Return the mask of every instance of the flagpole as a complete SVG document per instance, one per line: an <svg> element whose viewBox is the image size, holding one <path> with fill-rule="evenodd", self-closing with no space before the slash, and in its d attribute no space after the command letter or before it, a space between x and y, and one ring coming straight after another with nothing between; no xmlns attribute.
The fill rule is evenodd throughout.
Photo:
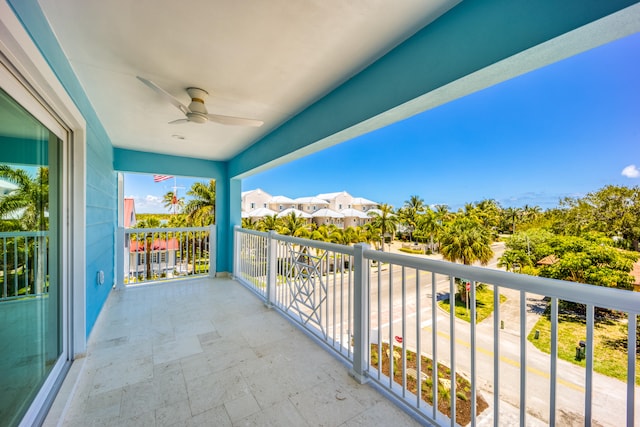
<svg viewBox="0 0 640 427"><path fill-rule="evenodd" d="M173 197L175 198L171 201L175 200L176 202L174 205L173 203L173 214L176 215L176 209L177 203L178 198L177 193L177 179L175 175L174 178L174 192Z"/></svg>

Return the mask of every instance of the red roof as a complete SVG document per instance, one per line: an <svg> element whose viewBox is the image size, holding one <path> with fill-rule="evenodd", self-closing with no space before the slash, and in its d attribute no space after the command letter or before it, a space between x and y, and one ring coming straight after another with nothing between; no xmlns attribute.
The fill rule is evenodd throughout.
<svg viewBox="0 0 640 427"><path fill-rule="evenodd" d="M135 205L133 198L124 198L124 216L123 220L125 228L129 228L135 226L136 222Z"/></svg>
<svg viewBox="0 0 640 427"><path fill-rule="evenodd" d="M180 246L178 239L174 238L168 239L155 239L152 243L151 247L151 251L178 250ZM130 252L146 252L146 241L138 241L130 240Z"/></svg>

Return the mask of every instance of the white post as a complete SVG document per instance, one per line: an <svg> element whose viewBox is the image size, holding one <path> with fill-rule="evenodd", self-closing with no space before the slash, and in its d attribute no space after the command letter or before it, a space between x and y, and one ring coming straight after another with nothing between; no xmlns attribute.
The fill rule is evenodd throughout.
<svg viewBox="0 0 640 427"><path fill-rule="evenodd" d="M212 224L209 227L209 271L208 277L212 279L216 277L216 258L217 254L216 239L216 226Z"/></svg>
<svg viewBox="0 0 640 427"><path fill-rule="evenodd" d="M125 272L125 256L128 256L129 253L125 254L128 244L125 248L125 230L122 226L117 228L116 245L116 251L117 255L115 276L116 274L116 288L121 289L124 287L124 276L129 272Z"/></svg>
<svg viewBox="0 0 640 427"><path fill-rule="evenodd" d="M269 307L273 307L276 300L277 278L277 241L276 237L277 233L272 230L268 232L267 245L267 281L266 304Z"/></svg>
<svg viewBox="0 0 640 427"><path fill-rule="evenodd" d="M364 250L370 247L366 244L355 244L354 263L354 328L353 343L354 347L353 354L353 367L348 374L361 384L368 382L367 369L369 365L368 356L369 352L368 345L368 318L369 314L368 303L368 263L364 258L363 254Z"/></svg>
<svg viewBox="0 0 640 427"><path fill-rule="evenodd" d="M239 277L240 269L240 256L241 252L239 232L240 226L236 225L234 228L233 239L233 249L234 253L232 274L233 278Z"/></svg>

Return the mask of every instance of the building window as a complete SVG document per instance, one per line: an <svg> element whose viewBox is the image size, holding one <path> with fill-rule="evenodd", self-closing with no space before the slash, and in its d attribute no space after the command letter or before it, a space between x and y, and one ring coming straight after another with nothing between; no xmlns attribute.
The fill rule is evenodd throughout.
<svg viewBox="0 0 640 427"><path fill-rule="evenodd" d="M255 203L251 202L253 203L250 203L250 209L253 209L251 210L255 209Z"/></svg>

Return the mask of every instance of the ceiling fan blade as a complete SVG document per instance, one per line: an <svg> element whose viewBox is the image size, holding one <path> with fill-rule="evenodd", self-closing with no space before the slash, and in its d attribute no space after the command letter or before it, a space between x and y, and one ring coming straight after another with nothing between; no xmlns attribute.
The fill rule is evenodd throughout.
<svg viewBox="0 0 640 427"><path fill-rule="evenodd" d="M187 123L190 121L187 119L179 119L175 120L168 122L168 124L178 124Z"/></svg>
<svg viewBox="0 0 640 427"><path fill-rule="evenodd" d="M153 82L140 76L136 76L139 80L159 94L166 98L169 102L181 111L186 115L189 111L189 109L174 97L170 94L161 88Z"/></svg>
<svg viewBox="0 0 640 427"><path fill-rule="evenodd" d="M247 126L254 127L258 127L263 126L264 122L260 120L251 119L220 115L216 114L207 114L208 118L212 121L218 123L228 125Z"/></svg>

